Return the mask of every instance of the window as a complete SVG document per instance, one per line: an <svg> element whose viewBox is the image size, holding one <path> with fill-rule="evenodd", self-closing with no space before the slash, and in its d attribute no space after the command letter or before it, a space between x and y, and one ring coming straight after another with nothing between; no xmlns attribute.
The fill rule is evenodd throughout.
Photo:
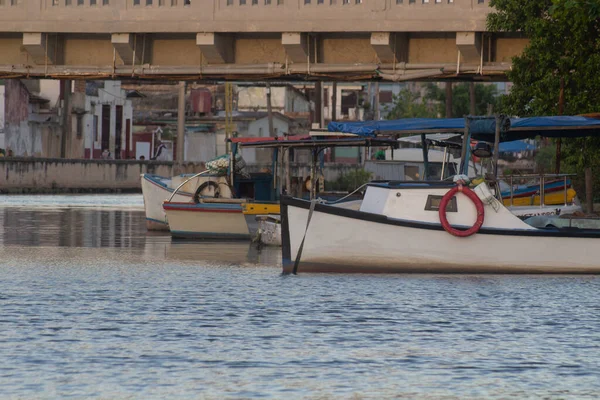
<svg viewBox="0 0 600 400"><path fill-rule="evenodd" d="M77 0L77 5L79 6L83 6L84 4L84 0Z"/></svg>
<svg viewBox="0 0 600 400"><path fill-rule="evenodd" d="M146 6L151 6L153 2L153 0L146 0Z"/></svg>
<svg viewBox="0 0 600 400"><path fill-rule="evenodd" d="M393 101L393 95L392 91L380 91L379 96L379 102L382 103L392 103Z"/></svg>
<svg viewBox="0 0 600 400"><path fill-rule="evenodd" d="M242 5L246 5L246 0L239 0L239 4Z"/></svg>
<svg viewBox="0 0 600 400"><path fill-rule="evenodd" d="M52 6L58 6L59 4L59 0L53 0L52 2ZM0 5L3 5L3 0L0 0Z"/></svg>
<svg viewBox="0 0 600 400"><path fill-rule="evenodd" d="M439 211L439 206L443 196L429 195L425 206L425 210L430 211ZM452 197L446 208L446 212L457 212L457 208L456 197Z"/></svg>
<svg viewBox="0 0 600 400"><path fill-rule="evenodd" d="M403 0L396 0L396 4L402 4L403 2Z"/></svg>
<svg viewBox="0 0 600 400"><path fill-rule="evenodd" d="M133 3L134 6L139 6L140 4L140 0L134 0Z"/></svg>
<svg viewBox="0 0 600 400"><path fill-rule="evenodd" d="M270 5L271 4L271 0L264 0L264 4L266 5Z"/></svg>
<svg viewBox="0 0 600 400"><path fill-rule="evenodd" d="M103 0L103 4L104 6L109 5L109 0Z"/></svg>
<svg viewBox="0 0 600 400"><path fill-rule="evenodd" d="M252 5L258 5L258 0L252 0Z"/></svg>
<svg viewBox="0 0 600 400"><path fill-rule="evenodd" d="M277 5L283 5L284 4L284 0L277 0Z"/></svg>
<svg viewBox="0 0 600 400"><path fill-rule="evenodd" d="M95 6L96 4L96 0L90 0L90 6Z"/></svg>

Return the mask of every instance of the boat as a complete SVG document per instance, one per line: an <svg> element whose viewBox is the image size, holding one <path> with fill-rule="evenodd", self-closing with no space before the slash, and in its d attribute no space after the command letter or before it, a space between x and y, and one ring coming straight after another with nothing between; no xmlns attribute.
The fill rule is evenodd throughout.
<svg viewBox="0 0 600 400"><path fill-rule="evenodd" d="M256 217L260 215L279 214L280 210L279 203L275 201L271 188L272 184L272 173L257 173L243 178L239 177L235 180L233 191L238 196L225 198L210 196L200 196L190 202L182 202L170 200L164 201L162 205L173 238L202 239L249 240L255 236L258 228Z"/></svg>
<svg viewBox="0 0 600 400"><path fill-rule="evenodd" d="M141 174L141 185L143 197L147 229L149 230L168 231L169 229L165 213L162 206L163 202L173 196L172 200L176 202L185 203L192 202L195 195L214 195L216 189L219 191L221 197L227 198L231 198L231 192L226 183L225 177L207 173L209 171L204 171L199 174L183 174L170 177L165 177L149 173Z"/></svg>
<svg viewBox="0 0 600 400"><path fill-rule="evenodd" d="M284 196L281 200L282 251L284 273L312 272L415 273L600 273L600 230L565 227L537 227L527 223L512 213L502 202L495 177L473 184L464 173L454 177L452 182L444 181L376 182L368 184L364 198L357 209L339 207L335 204ZM514 136L526 137L538 135L556 137L594 135L600 134L600 120L582 117L545 117L506 119L499 116L492 118L464 118L465 141L476 135L493 141L497 150L500 138L509 139ZM450 129L460 129L454 121L436 120L413 124L407 130L426 130L429 126L442 127L452 125ZM403 122L397 120L394 129L402 130ZM494 166L496 171L497 155L494 151ZM353 131L347 124L344 130ZM460 172L466 171L461 164Z"/></svg>

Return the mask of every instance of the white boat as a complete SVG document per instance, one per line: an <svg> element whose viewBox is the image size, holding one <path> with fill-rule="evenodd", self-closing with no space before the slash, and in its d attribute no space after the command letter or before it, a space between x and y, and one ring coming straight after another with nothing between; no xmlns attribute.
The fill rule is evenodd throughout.
<svg viewBox="0 0 600 400"><path fill-rule="evenodd" d="M170 201L182 203L191 203L201 184L206 186L197 194L204 195L214 195L215 188L219 189L220 197L231 198L231 191L226 184L225 177L208 175L204 175L198 176L185 182L194 175L180 175L169 178L151 174L141 174L141 186L143 195L147 229L150 230L164 230L168 231L169 227L163 207L163 202L171 197L178 186L186 182L177 192ZM209 181L216 184L208 184Z"/></svg>
<svg viewBox="0 0 600 400"><path fill-rule="evenodd" d="M492 195L486 183L480 184L477 189L481 194L484 217L480 229L470 237L457 237L447 232L440 221L439 205L441 200L456 184L433 182L407 182L403 183L377 183L369 185L359 210L355 210L288 197L282 198L281 206L284 272L294 272L294 265L300 252L298 271L317 272L363 272L367 273L412 272L575 273L600 273L600 231L566 230L556 228L540 229L529 225L514 215ZM477 219L477 210L473 201L459 193L450 203L446 218L451 226L460 229L470 228Z"/></svg>

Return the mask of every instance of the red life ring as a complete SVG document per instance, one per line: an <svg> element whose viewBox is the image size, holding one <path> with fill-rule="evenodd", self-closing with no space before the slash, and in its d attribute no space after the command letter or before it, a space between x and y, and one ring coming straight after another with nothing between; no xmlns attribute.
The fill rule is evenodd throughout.
<svg viewBox="0 0 600 400"><path fill-rule="evenodd" d="M451 234L458 237L468 237L478 232L484 221L484 205L476 193L467 187L460 184L450 190L445 194L440 202L439 209L439 216L441 224L446 231ZM472 227L466 230L460 230L452 227L447 220L446 209L449 202L456 194L458 192L460 192L467 196L475 205L477 212L477 219Z"/></svg>

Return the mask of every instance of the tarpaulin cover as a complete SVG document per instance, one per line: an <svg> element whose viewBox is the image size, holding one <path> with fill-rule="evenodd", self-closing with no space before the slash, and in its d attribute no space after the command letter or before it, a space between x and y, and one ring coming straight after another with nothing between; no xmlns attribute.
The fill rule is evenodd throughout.
<svg viewBox="0 0 600 400"><path fill-rule="evenodd" d="M552 117L536 117L503 119L501 141L511 141L539 136L548 137L578 137L600 135L600 119L578 116L556 116ZM378 135L451 132L464 133L465 125L465 118L409 118L405 119L380 121L341 122L332 122L327 126L330 132L352 133L357 135L370 137ZM476 119L470 120L470 128L473 139L489 141L493 141L495 133L495 119L492 117L488 119Z"/></svg>
<svg viewBox="0 0 600 400"><path fill-rule="evenodd" d="M514 153L526 151L532 151L536 149L536 145L520 140L516 141L506 142L500 143L499 150L500 153Z"/></svg>

